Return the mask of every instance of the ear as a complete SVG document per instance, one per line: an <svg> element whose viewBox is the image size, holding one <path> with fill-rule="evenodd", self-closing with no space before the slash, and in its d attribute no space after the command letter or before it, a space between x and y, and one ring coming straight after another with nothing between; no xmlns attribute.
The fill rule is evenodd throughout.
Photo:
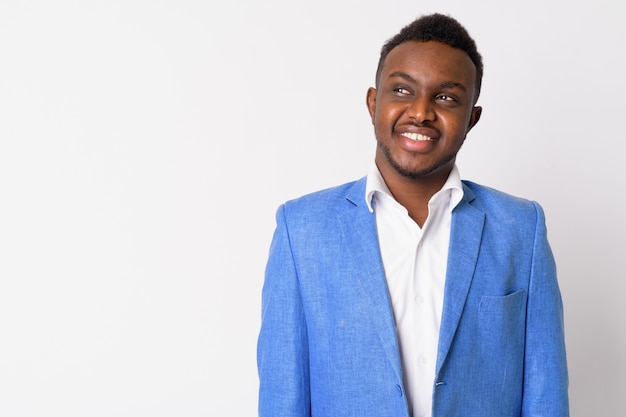
<svg viewBox="0 0 626 417"><path fill-rule="evenodd" d="M471 112L470 119L466 133L467 133L477 124L480 119L482 112L482 107L478 106L473 107L473 108Z"/></svg>
<svg viewBox="0 0 626 417"><path fill-rule="evenodd" d="M374 87L370 87L367 92L366 99L366 104L372 123L374 122L374 118L376 105L376 97L377 91Z"/></svg>

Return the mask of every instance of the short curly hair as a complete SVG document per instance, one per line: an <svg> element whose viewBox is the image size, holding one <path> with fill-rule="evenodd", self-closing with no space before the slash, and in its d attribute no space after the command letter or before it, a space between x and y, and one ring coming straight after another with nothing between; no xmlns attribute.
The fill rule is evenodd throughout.
<svg viewBox="0 0 626 417"><path fill-rule="evenodd" d="M438 13L422 16L406 26L397 34L388 40L382 47L377 69L376 74L376 85L378 85L379 77L383 67L384 62L389 52L397 46L408 41L419 41L423 42L432 41L440 42L463 51L468 55L475 66L476 70L476 99L479 96L482 83L483 69L482 57L478 51L474 39L470 36L468 32L455 18Z"/></svg>

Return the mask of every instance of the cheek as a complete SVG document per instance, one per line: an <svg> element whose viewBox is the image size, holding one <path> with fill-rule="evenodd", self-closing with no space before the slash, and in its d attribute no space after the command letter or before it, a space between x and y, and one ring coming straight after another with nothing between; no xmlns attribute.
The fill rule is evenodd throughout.
<svg viewBox="0 0 626 417"><path fill-rule="evenodd" d="M400 116L402 112L400 108L389 106L383 106L381 109L380 106L375 113L374 118L376 124L382 127L388 128L394 125Z"/></svg>
<svg viewBox="0 0 626 417"><path fill-rule="evenodd" d="M384 125L386 124L384 115L379 111L375 112L372 118L372 122L374 125L375 131L378 132L382 130L383 130Z"/></svg>
<svg viewBox="0 0 626 417"><path fill-rule="evenodd" d="M449 132L453 133L453 135L461 140L464 138L468 131L468 127L470 120L465 114L463 115L458 115L455 117L449 117L445 119L446 128Z"/></svg>

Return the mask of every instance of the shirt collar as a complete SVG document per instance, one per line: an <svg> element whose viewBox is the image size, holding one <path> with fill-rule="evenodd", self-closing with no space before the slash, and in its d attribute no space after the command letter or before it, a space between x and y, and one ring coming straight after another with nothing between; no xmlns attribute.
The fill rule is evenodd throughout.
<svg viewBox="0 0 626 417"><path fill-rule="evenodd" d="M449 207L451 211L463 198L463 188L458 168L455 164L441 190L435 194L430 198L429 205L434 203L445 195L449 195ZM375 162L372 162L368 171L365 192L365 197L366 203L370 212L374 212L374 206L373 202L375 193L383 193L393 198Z"/></svg>

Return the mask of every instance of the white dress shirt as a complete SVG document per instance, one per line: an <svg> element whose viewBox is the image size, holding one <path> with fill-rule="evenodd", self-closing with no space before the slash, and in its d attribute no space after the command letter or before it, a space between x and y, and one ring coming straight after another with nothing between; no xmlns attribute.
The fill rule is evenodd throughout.
<svg viewBox="0 0 626 417"><path fill-rule="evenodd" d="M375 213L381 254L395 319L403 372L403 381L409 406L410 415L414 417L431 417L433 389L446 274L452 210L462 199L463 191L458 168L454 167L442 189L433 196L428 203L429 213L422 229L409 216L407 210L394 199L374 162L367 176L366 199L369 209Z"/></svg>

